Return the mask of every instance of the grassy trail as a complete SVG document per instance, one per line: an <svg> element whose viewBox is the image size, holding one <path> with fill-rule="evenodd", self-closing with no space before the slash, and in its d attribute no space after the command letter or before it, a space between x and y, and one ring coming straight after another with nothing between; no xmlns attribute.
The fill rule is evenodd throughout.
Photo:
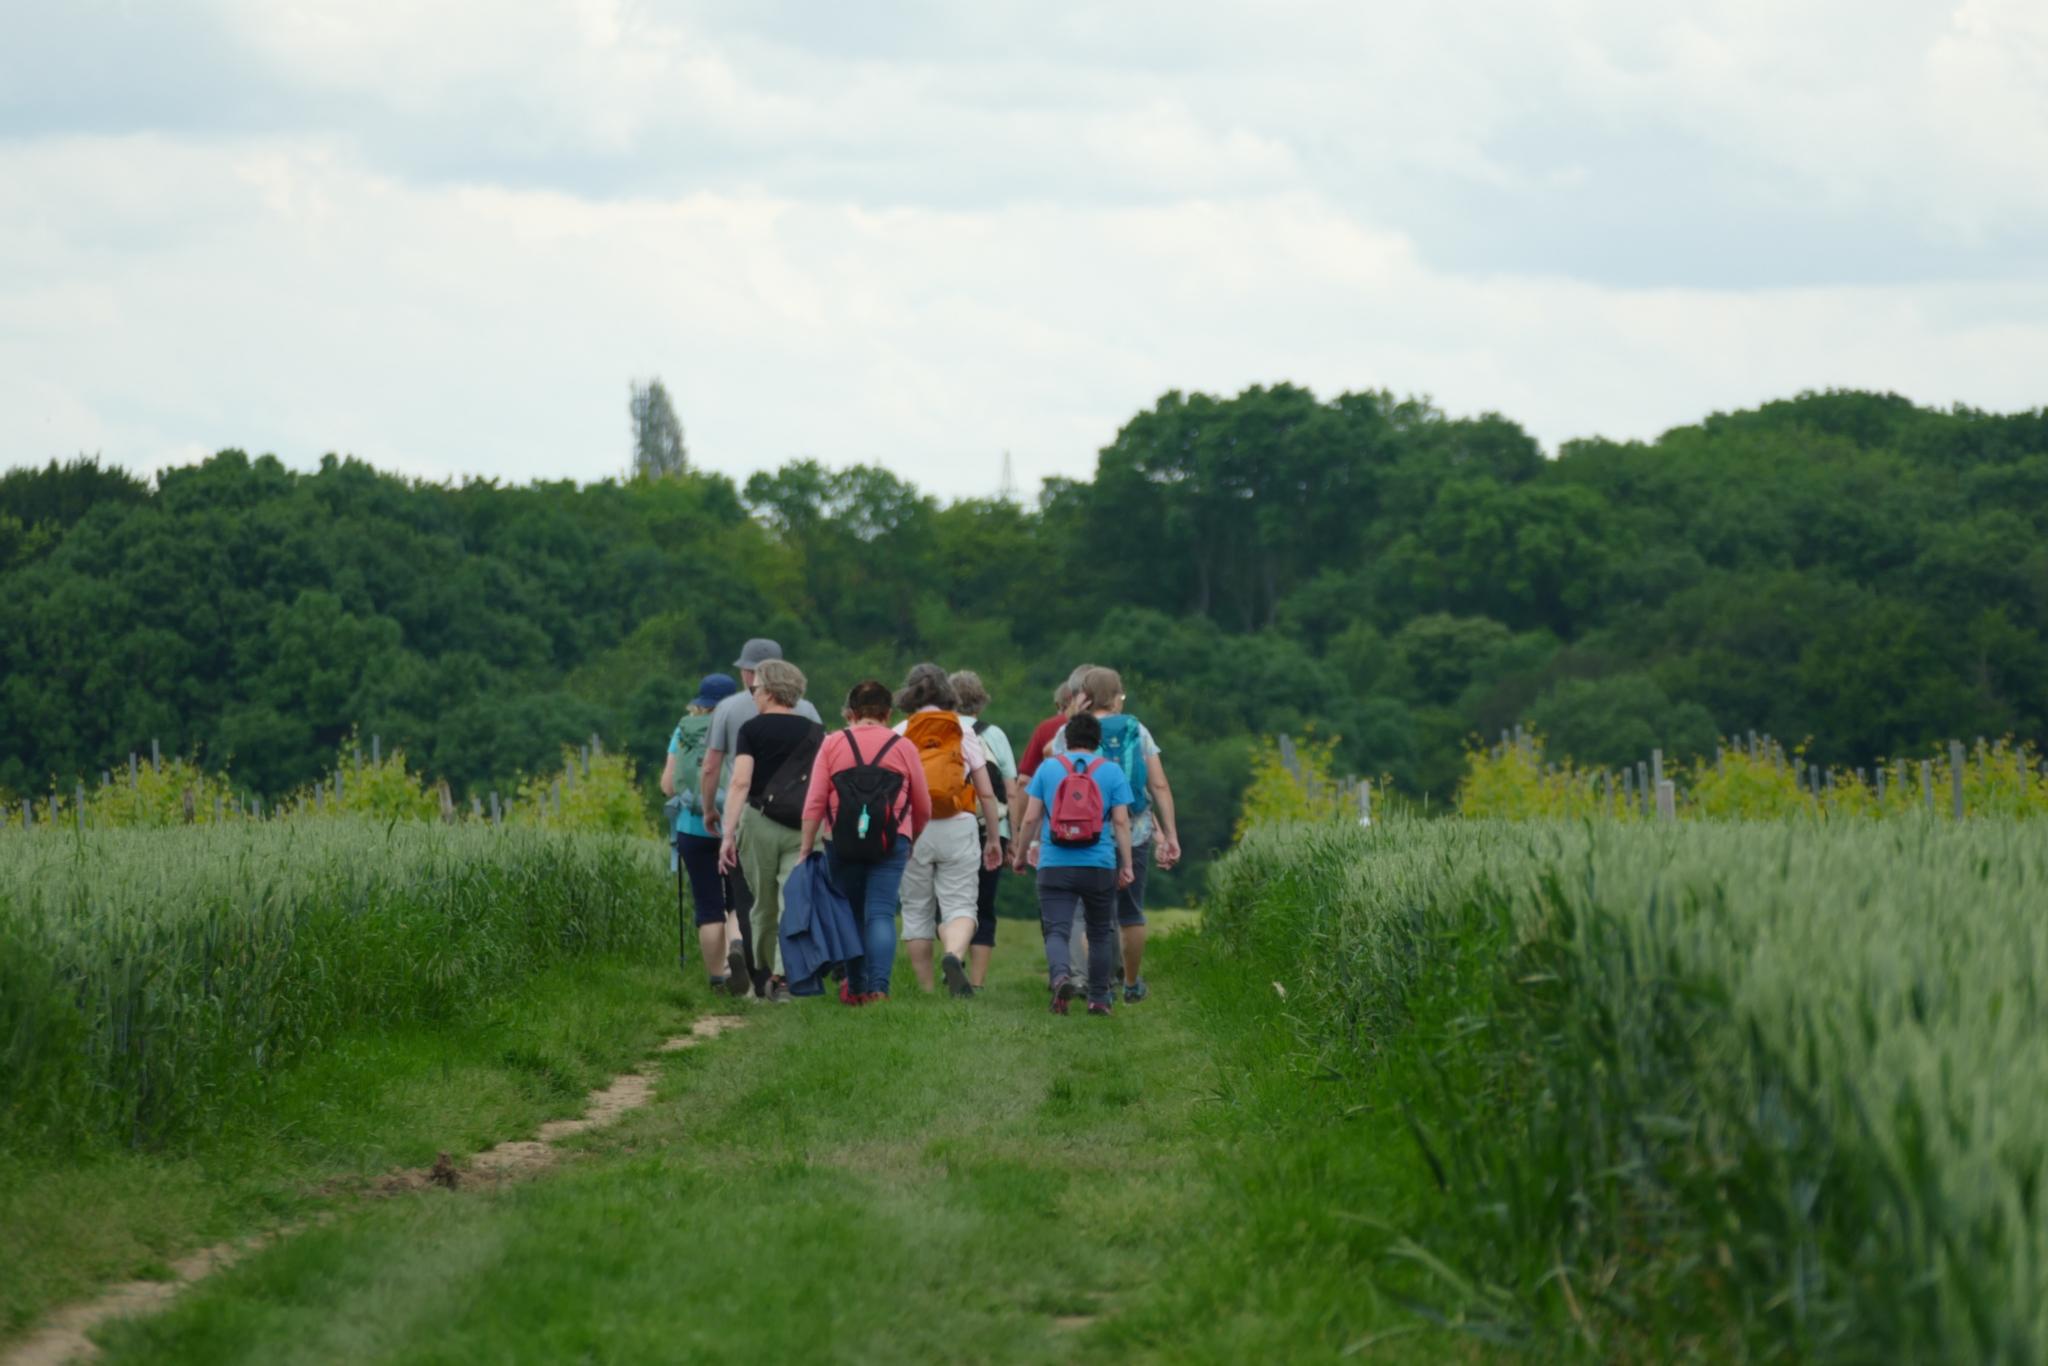
<svg viewBox="0 0 2048 1366"><path fill-rule="evenodd" d="M1196 1026L1197 1006L1176 984L1192 935L1158 943L1154 998L1104 1019L1047 1015L1035 936L1009 924L989 991L971 1003L909 993L884 1007L853 1011L825 1002L751 1009L748 1030L668 1062L653 1106L577 1143L584 1154L545 1179L494 1193L430 1193L379 1203L267 1252L187 1293L167 1315L117 1326L102 1335L115 1361L715 1360L800 1353L824 1359L1026 1361L1066 1359L1096 1344L1174 1356L1236 1356L1236 1332L1176 1323L1163 1295L1196 1230L1216 1217L1217 1144L1200 1113L1215 1100L1215 1063Z"/></svg>

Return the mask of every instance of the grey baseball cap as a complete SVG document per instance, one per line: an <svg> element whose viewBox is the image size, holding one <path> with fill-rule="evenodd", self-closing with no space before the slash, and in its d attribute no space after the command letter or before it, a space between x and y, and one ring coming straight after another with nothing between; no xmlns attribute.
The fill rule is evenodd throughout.
<svg viewBox="0 0 2048 1366"><path fill-rule="evenodd" d="M780 645L775 640L764 638L752 638L746 642L736 663L736 667L743 670L755 670L760 663L769 660L779 660L783 657Z"/></svg>

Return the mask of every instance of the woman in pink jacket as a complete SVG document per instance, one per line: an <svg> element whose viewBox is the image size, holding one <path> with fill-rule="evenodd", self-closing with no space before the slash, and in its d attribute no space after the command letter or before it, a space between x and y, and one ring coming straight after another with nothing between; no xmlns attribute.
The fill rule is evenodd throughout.
<svg viewBox="0 0 2048 1366"><path fill-rule="evenodd" d="M843 714L848 726L824 739L815 760L802 816L798 859L809 858L822 827L830 834L842 814L839 777L848 776L848 784L889 788L883 827L860 831L844 852L835 838L827 841L828 870L834 886L846 897L863 929L866 954L852 963L841 991L842 1003L862 1005L887 1000L897 943L896 920L898 893L914 841L931 818L931 801L918 751L889 728L893 694L882 682L867 679L851 688ZM859 844L863 857L853 856L852 844Z"/></svg>

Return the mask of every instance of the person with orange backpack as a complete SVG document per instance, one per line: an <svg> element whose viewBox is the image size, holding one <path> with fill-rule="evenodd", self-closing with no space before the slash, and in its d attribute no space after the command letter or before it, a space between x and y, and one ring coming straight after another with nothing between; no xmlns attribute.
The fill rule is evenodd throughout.
<svg viewBox="0 0 2048 1366"><path fill-rule="evenodd" d="M1133 800L1132 784L1122 768L1099 753L1101 722L1085 710L1066 722L1067 749L1058 755L1048 754L1029 782L1023 820L1012 845L1011 866L1020 874L1026 870L1032 845L1040 845L1037 883L1052 1013L1065 1016L1076 989L1071 970L1072 936L1077 919L1084 924L1087 937L1087 1012L1102 1017L1111 1014L1118 893L1134 881L1130 810Z"/></svg>
<svg viewBox="0 0 2048 1366"><path fill-rule="evenodd" d="M970 720L959 715L957 696L944 668L928 662L913 666L893 702L908 718L895 729L913 745L922 764L932 808L931 819L914 843L901 886L903 936L914 973L926 992L934 989L933 939L942 940L944 955L941 969L951 994L965 998L975 994L964 962L977 927L980 870L1001 866L1000 811L986 768L986 752Z"/></svg>

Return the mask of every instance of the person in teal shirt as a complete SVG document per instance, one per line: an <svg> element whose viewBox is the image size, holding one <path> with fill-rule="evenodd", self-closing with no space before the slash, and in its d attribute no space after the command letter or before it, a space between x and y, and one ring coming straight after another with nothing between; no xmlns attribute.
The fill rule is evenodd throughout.
<svg viewBox="0 0 2048 1366"><path fill-rule="evenodd" d="M687 884L701 954L707 968L722 965L726 972L709 971L711 989L739 995L751 990L744 935L718 864L719 839L706 826L695 779L709 736L713 711L720 701L737 692L738 684L724 673L705 676L686 713L672 734L661 782L672 827L672 872L677 873L681 947L678 958L686 965L689 908L683 899Z"/></svg>

